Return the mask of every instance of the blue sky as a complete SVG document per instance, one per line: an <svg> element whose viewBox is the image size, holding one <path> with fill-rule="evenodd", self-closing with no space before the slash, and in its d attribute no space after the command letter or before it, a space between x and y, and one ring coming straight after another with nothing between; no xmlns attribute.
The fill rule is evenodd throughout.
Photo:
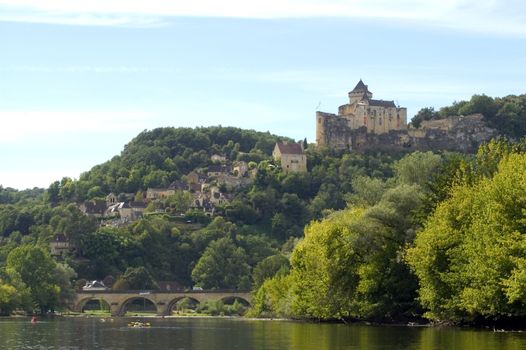
<svg viewBox="0 0 526 350"><path fill-rule="evenodd" d="M191 1L162 1L0 0L0 118L2 129L0 136L0 185L22 189L35 186L44 187L64 176L76 178L81 173L119 153L128 141L143 130L163 126L200 126L219 125L249 128L314 141L314 117L316 108L331 113L347 101L347 93L361 77L377 98L394 100L407 107L410 118L423 106L439 107L481 92L491 96L526 93L526 3L516 0L444 0L440 1L418 0L343 0Z"/></svg>

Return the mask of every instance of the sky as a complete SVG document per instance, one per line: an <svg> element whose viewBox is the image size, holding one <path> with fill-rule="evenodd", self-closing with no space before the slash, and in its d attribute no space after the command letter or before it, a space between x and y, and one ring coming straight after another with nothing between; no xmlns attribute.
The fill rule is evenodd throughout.
<svg viewBox="0 0 526 350"><path fill-rule="evenodd" d="M377 99L392 100L407 108L409 119L423 107L439 107L483 93L493 97L526 93L526 2L519 0L252 0L150 0L146 1L120 0L0 0L0 186L18 188L46 187L65 176L73 178L120 153L126 143L142 131L164 126L185 127L220 125L247 128L315 142L315 110L336 113L338 106L348 102L347 94L362 78Z"/></svg>

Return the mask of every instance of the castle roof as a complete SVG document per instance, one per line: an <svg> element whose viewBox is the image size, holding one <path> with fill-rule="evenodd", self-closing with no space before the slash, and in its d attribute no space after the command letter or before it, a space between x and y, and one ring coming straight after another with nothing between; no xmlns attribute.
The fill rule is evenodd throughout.
<svg viewBox="0 0 526 350"><path fill-rule="evenodd" d="M366 91L363 92L362 100L366 100L369 101L369 97Z"/></svg>
<svg viewBox="0 0 526 350"><path fill-rule="evenodd" d="M281 154L302 154L304 153L302 148L300 144L298 143L285 143L277 142L277 146Z"/></svg>
<svg viewBox="0 0 526 350"><path fill-rule="evenodd" d="M369 100L369 104L370 106L389 107L394 107L396 108L394 101L377 100L371 99Z"/></svg>
<svg viewBox="0 0 526 350"><path fill-rule="evenodd" d="M358 92L363 92L367 93L368 92L370 93L369 89L368 91L368 86L364 84L361 78L355 87L351 92L355 93Z"/></svg>

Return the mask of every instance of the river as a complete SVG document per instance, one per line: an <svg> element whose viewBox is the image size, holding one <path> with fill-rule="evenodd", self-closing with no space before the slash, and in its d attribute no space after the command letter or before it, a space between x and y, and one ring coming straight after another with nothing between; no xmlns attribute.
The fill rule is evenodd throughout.
<svg viewBox="0 0 526 350"><path fill-rule="evenodd" d="M397 349L428 350L442 350L526 349L526 333L484 331L469 329L390 326L377 326L334 324L321 324L287 321L277 321L213 318L193 318L141 319L152 324L150 328L128 328L127 323L138 318L119 318L103 321L97 318L57 318L32 324L28 318L0 318L0 349L53 349L66 350L89 349L182 349L206 350L217 349L268 350L275 349L298 350L326 350L333 349L388 350Z"/></svg>

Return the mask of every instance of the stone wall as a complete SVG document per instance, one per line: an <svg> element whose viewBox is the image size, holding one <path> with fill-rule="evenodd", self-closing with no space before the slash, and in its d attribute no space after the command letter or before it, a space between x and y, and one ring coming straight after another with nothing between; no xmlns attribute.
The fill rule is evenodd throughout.
<svg viewBox="0 0 526 350"><path fill-rule="evenodd" d="M349 124L348 120L333 114L317 112L316 119L316 140L318 145L335 149L358 150L376 149L399 150L420 150L424 151L431 150L435 151L446 150L470 153L475 152L479 145L497 135L496 130L487 126L483 116L479 114L464 116L455 116L440 120L424 121L418 129L410 127L400 130L394 130L381 134L370 133L366 127L354 129Z"/></svg>

